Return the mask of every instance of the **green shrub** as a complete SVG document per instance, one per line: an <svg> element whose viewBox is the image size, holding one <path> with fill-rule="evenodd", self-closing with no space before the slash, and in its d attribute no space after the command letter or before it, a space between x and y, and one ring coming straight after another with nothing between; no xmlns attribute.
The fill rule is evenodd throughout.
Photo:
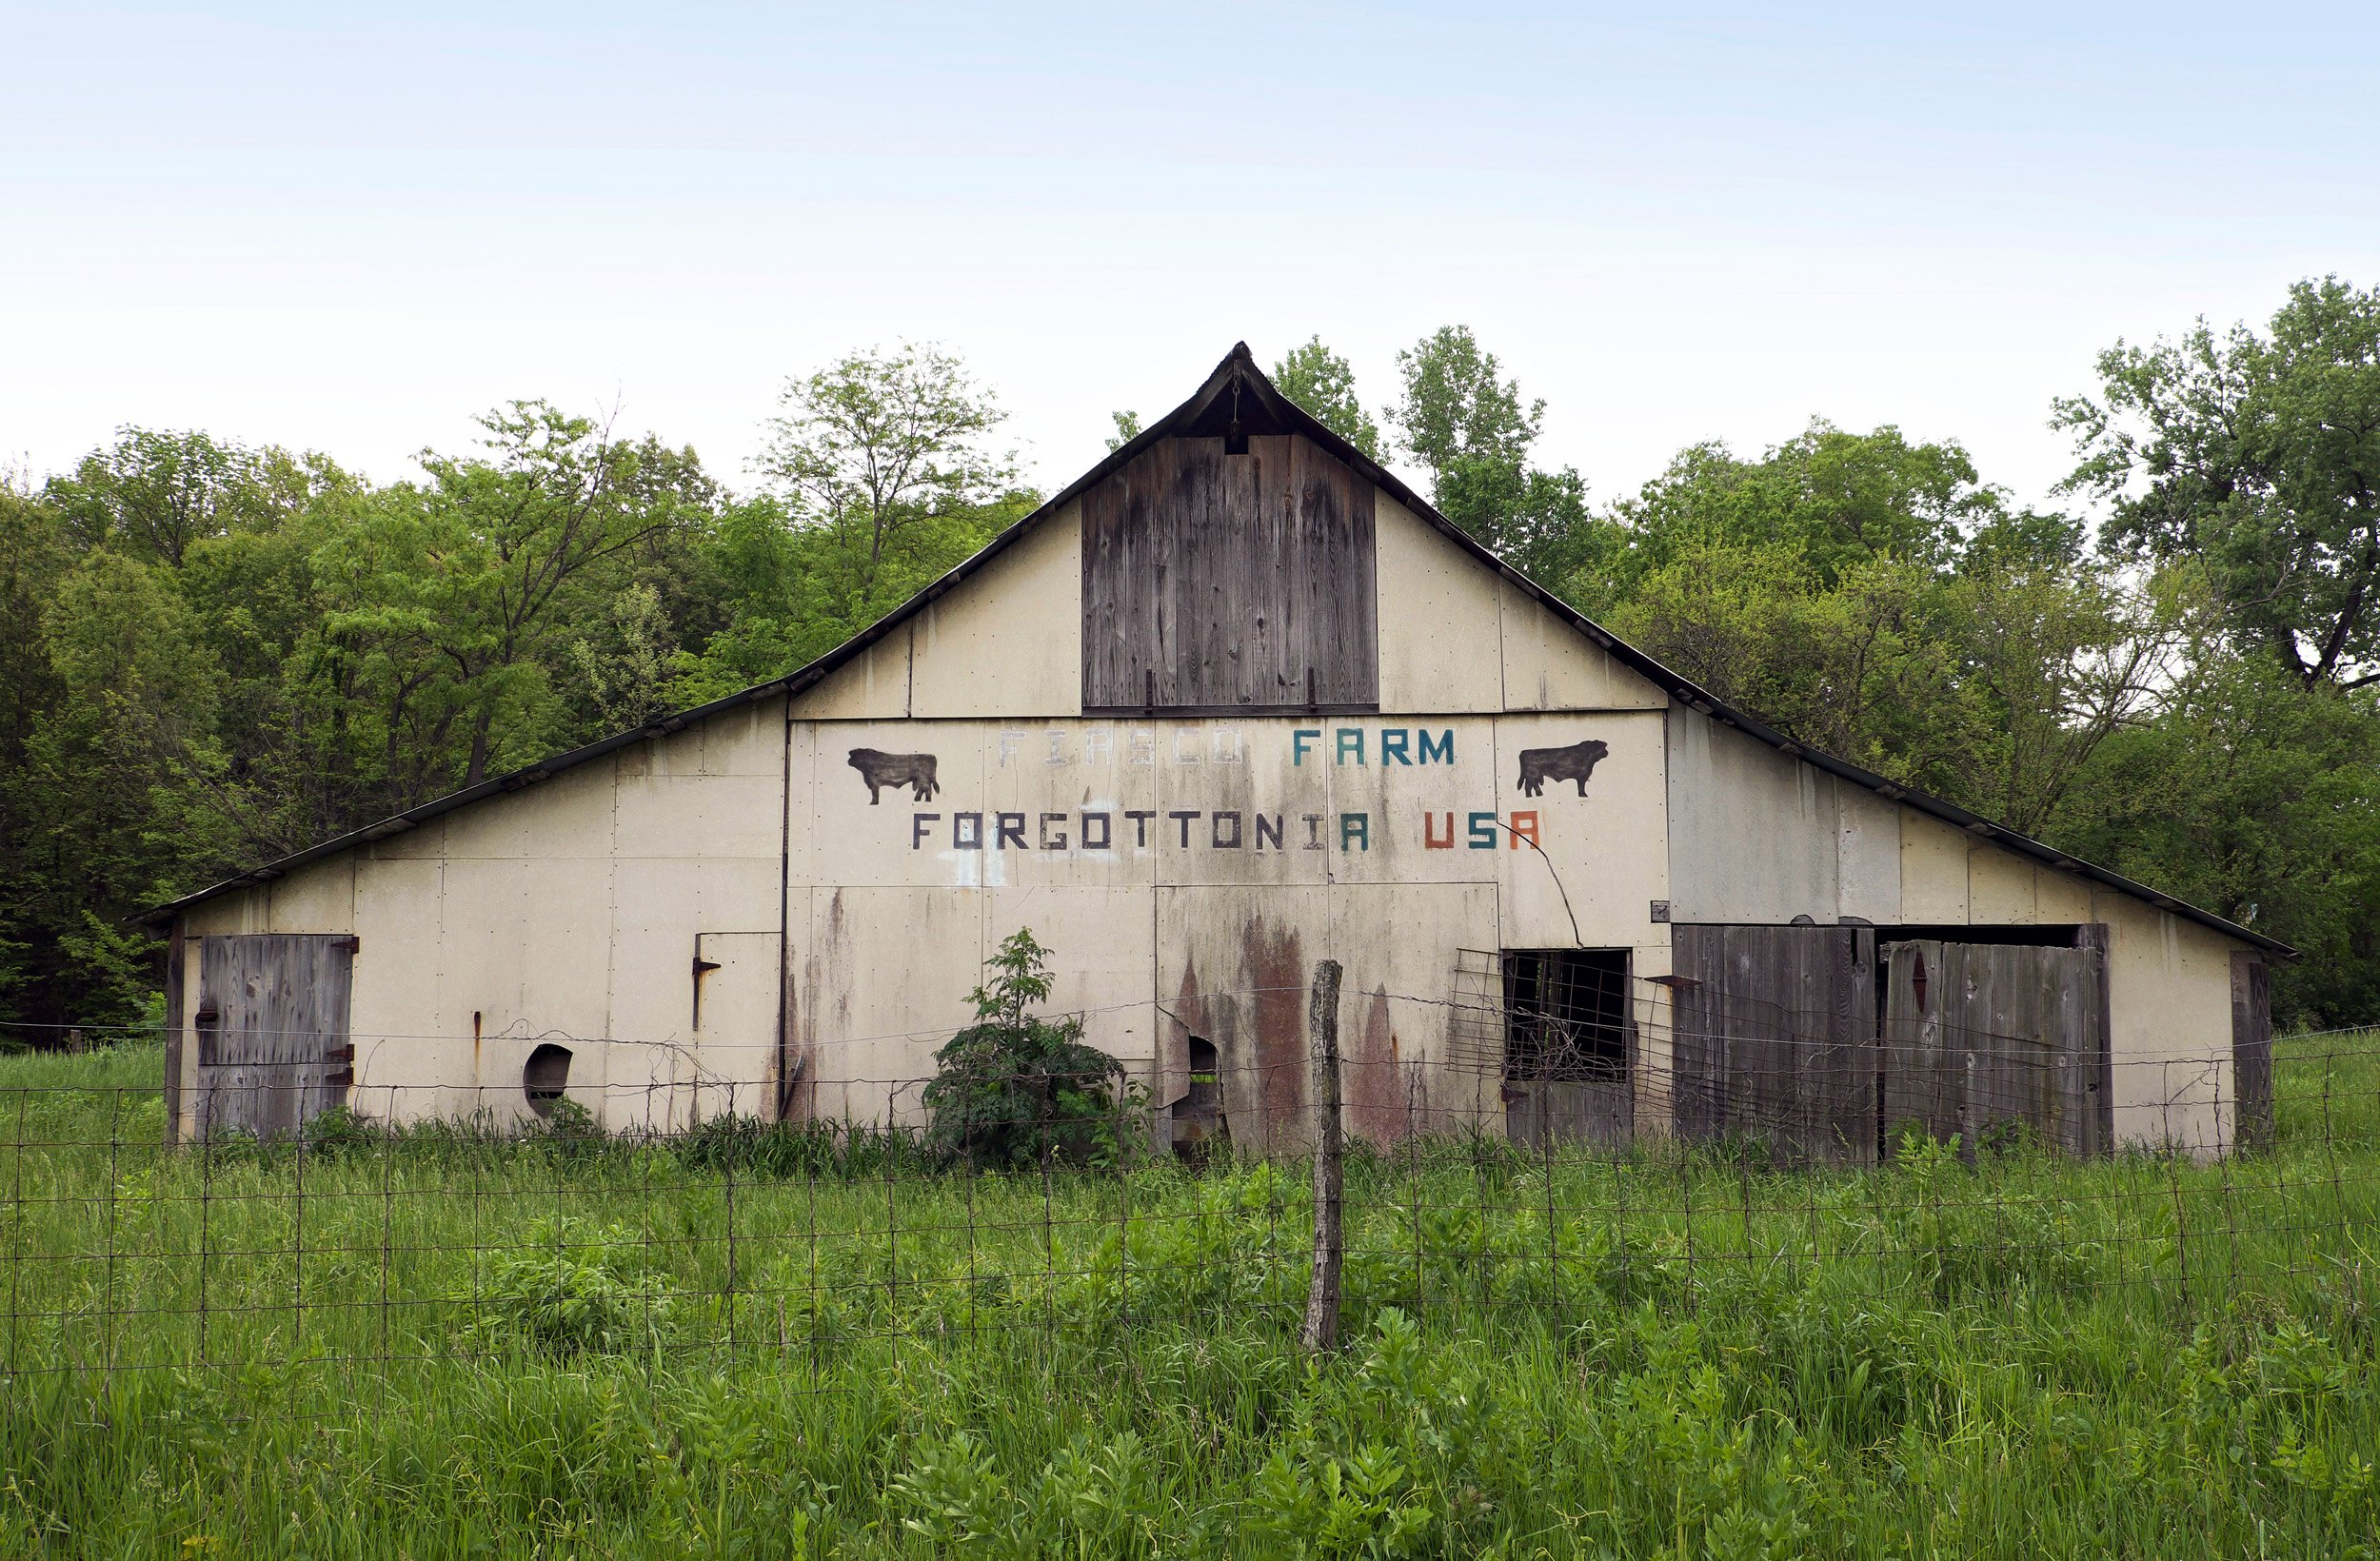
<svg viewBox="0 0 2380 1561"><path fill-rule="evenodd" d="M985 963L995 975L971 994L978 1018L937 1052L938 1075L922 1096L930 1115L928 1147L940 1156L977 1168L1024 1168L1044 1162L1111 1163L1121 1156L1120 1115L1130 1107L1121 1063L1081 1040L1082 1019L1073 1015L1054 1022L1027 1013L1029 1007L1046 1000L1051 988L1046 948L1021 928Z"/></svg>

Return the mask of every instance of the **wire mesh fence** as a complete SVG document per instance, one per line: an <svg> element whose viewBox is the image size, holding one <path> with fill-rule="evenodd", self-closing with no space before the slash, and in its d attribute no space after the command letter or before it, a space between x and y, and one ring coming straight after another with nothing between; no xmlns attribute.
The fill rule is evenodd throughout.
<svg viewBox="0 0 2380 1561"><path fill-rule="evenodd" d="M183 1099L177 1148L163 1082L124 1082L125 1068L163 1068L156 1050L111 1050L88 1079L0 1087L0 1233L6 1252L0 1368L10 1381L267 1366L312 1373L329 1387L436 1363L605 1358L765 1367L805 1392L847 1389L854 1364L1008 1337L1048 1354L1064 1338L1121 1350L1223 1332L1294 1347L1308 1302L1317 1202L1307 1175L1322 1092L1303 1037L1184 1059L1170 1086L1162 1058L1110 1076L1023 1079L1013 1114L938 1124L930 1077L831 1078L838 1116L780 1119L781 1079L731 1077L699 1057L679 1077L478 1084L363 1074L343 1104L262 1135L226 1123L279 1119L251 1097L281 1088L268 1068ZM1351 1046L1333 1073L1344 1123L1341 1312L1357 1333L1386 1309L1469 1338L1561 1335L1640 1306L1683 1315L1741 1291L1857 1272L1952 1308L2099 1304L2174 1320L2260 1295L2294 1305L2367 1306L2380 1144L2380 1042L2367 1033L2294 1037L2279 1045L2269 1099L2242 1112L2229 1056L2086 1058L2119 1127L2112 1152L2080 1156L2063 1148L2056 1113L2082 1094L1974 1061L2028 1041L1973 1033L1914 1048L1794 1045L1790 1025L1683 1036L1606 1005L1568 1018L1534 1002L1522 1000L1448 1009L1441 1045L1398 1057ZM1964 1093L1948 1111L1895 1111L1932 1087L1951 1076ZM365 1037L358 1051L402 1055L391 1037Z"/></svg>
<svg viewBox="0 0 2380 1561"><path fill-rule="evenodd" d="M2380 1528L2370 1449L2380 1438L2372 1230L2380 1206L2380 1037L2356 1032L2283 1038L2262 1097L2242 1097L2238 1057L2185 1052L2038 1059L2038 1037L1954 1023L1846 1046L1834 1010L1704 1004L1696 1029L1616 971L1541 960L1443 997L1358 993L1311 1012L1306 988L1211 994L1205 1016L1293 1015L1299 1033L1162 1026L1156 1056L1071 1077L1010 1076L1007 1110L949 1111L946 1074L864 1064L931 1053L948 1032L807 1046L790 1081L777 1047L514 1035L480 1052L502 1083L448 1075L467 1037L279 1037L354 1052L332 1105L220 1051L169 1094L156 1037L0 1059L0 1552L233 1554L1314 1555L2357 1553ZM1353 1013L1330 1085L1314 1012ZM2113 1128L2086 1154L2063 1131L2078 1110ZM1339 1348L1311 1354L1318 1303L1339 1327Z"/></svg>

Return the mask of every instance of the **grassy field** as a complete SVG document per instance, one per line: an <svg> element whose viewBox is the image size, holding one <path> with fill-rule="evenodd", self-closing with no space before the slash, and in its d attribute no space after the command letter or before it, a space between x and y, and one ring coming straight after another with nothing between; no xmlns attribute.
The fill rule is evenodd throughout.
<svg viewBox="0 0 2380 1561"><path fill-rule="evenodd" d="M0 1239L6 1239L0 1553L205 1556L1081 1555L1960 1556L2375 1554L2380 1438L2380 1035L2283 1043L2279 1142L2270 1154L2206 1168L2143 1155L2080 1166L2019 1152L1968 1163L1926 1146L1874 1171L1775 1173L1708 1152L1540 1158L1487 1142L1441 1142L1350 1166L1344 1353L1310 1365L1295 1350L1311 1231L1299 1166L1008 1176L934 1176L882 1140L826 1157L809 1138L716 1131L677 1144L344 1133L314 1150L164 1154L153 1050L0 1061Z"/></svg>

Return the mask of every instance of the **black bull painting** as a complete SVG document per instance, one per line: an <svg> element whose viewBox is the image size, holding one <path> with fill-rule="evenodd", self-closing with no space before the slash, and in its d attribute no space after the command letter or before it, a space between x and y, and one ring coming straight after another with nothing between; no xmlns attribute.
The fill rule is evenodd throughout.
<svg viewBox="0 0 2380 1561"><path fill-rule="evenodd" d="M1574 780L1579 796L1584 797L1586 784L1597 762L1608 756L1608 744L1598 740L1585 740L1564 747L1522 750L1518 756L1519 770L1518 789L1528 796L1541 796L1546 780Z"/></svg>
<svg viewBox="0 0 2380 1561"><path fill-rule="evenodd" d="M868 748L850 749L847 762L859 772L870 794L870 805L879 805L881 788L909 786L914 801L925 801L941 789L937 778L937 759L935 755L887 753Z"/></svg>

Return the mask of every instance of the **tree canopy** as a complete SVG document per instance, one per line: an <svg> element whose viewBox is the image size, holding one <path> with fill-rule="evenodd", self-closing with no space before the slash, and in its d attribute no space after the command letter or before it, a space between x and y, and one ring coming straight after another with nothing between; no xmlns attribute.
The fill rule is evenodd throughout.
<svg viewBox="0 0 2380 1561"><path fill-rule="evenodd" d="M1544 408L1466 327L1441 327L1397 357L1397 400L1369 415L1348 361L1311 337L1276 364L1281 390L1357 446L1411 465L1450 520L1610 628L1794 737L2269 932L2311 955L2277 978L2285 1017L2369 1020L2380 1003L2380 298L2328 277L2294 287L2268 325L2109 348L2092 386L2054 408L2080 462L2056 508L2019 504L1953 439L1813 421L1755 453L1698 442L1635 491L1598 503L1577 471L1537 462ZM999 402L938 347L859 350L787 381L747 486L710 473L693 451L535 399L494 407L464 448L423 451L413 476L375 483L319 453L237 445L202 431L126 428L66 472L0 488L0 1018L40 1024L130 1022L156 1005L158 945L127 919L148 904L538 758L788 673L836 646L959 563L1038 503L999 444ZM1111 448L1141 425L1118 412Z"/></svg>

